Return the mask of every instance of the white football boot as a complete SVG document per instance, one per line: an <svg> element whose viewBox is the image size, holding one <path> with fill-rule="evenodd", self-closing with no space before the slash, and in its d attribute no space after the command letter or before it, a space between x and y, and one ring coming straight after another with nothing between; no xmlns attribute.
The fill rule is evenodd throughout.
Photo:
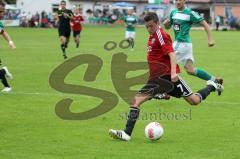
<svg viewBox="0 0 240 159"><path fill-rule="evenodd" d="M117 139L124 141L128 141L132 138L122 130L116 130L110 129L109 132L109 134L112 138Z"/></svg>
<svg viewBox="0 0 240 159"><path fill-rule="evenodd" d="M209 85L213 86L218 93L219 97L220 96L224 89L224 87L220 84L210 80L208 82L207 80L207 85Z"/></svg>
<svg viewBox="0 0 240 159"><path fill-rule="evenodd" d="M7 93L9 92L13 89L10 87L6 87L0 92Z"/></svg>

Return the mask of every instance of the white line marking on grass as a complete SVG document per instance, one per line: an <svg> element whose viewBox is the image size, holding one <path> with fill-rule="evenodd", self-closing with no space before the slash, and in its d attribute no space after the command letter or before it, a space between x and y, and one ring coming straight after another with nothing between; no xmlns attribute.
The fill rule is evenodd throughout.
<svg viewBox="0 0 240 159"><path fill-rule="evenodd" d="M240 102L227 102L229 101L222 102L218 102L210 101L212 102L208 101L205 101L205 103L210 104L219 104L224 105L222 104L229 105L240 105Z"/></svg>
<svg viewBox="0 0 240 159"><path fill-rule="evenodd" d="M2 94L9 95L15 95L30 96L34 95L37 96L53 96L66 97L64 98L71 97L80 97L80 98L84 96L84 98L90 98L88 99L96 98L98 97L84 95L82 94L72 94L68 93L70 94L64 93L52 93L36 92L10 92L8 93L2 93ZM104 97L107 98L109 97ZM109 98L111 98L110 96ZM1 95L1 92L0 94Z"/></svg>

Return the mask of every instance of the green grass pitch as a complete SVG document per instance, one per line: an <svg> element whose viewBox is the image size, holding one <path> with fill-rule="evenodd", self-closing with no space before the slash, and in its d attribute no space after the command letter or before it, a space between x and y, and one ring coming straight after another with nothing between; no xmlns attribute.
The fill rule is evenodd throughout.
<svg viewBox="0 0 240 159"><path fill-rule="evenodd" d="M178 119L170 119L156 120L164 126L165 134L158 142L149 142L144 135L144 127L153 120L147 119L142 119L137 122L131 141L127 142L116 141L108 136L108 128L122 129L125 125L124 114L128 112L128 106L119 96L119 103L113 110L94 119L79 121L68 121L60 119L55 113L55 104L62 99L69 97L74 100L71 108L73 112L87 111L97 105L101 100L85 96L73 94L66 94L53 90L49 85L48 80L51 72L64 61L61 54L58 37L57 30L51 29L6 28L17 46L17 50L10 50L2 37L0 41L0 56L3 62L14 75L14 79L10 82L13 88L12 92L8 94L0 94L0 159L111 159L124 159L128 158L135 159L153 159L157 158L168 159L235 159L240 157L240 119L239 114L240 110L239 85L240 78L239 73L240 66L238 62L240 58L240 47L239 42L240 32L213 32L216 43L216 47L208 48L206 35L204 31L192 31L191 35L193 40L196 65L218 76L224 77L225 92L219 97L214 93L198 107L191 107L184 100L174 99L167 101L150 101L142 104L142 112L146 114L153 112L159 112L169 114L186 114L188 118ZM148 35L145 28L137 28L136 45L135 50L117 48L111 51L104 50L103 46L107 41L112 40L118 43L124 38L124 28L118 27L94 26L86 26L82 34L80 48L76 49L72 39L67 51L70 58L80 54L95 54L103 60L103 66L95 82L85 82L82 78L87 66L81 66L70 73L66 79L66 83L80 84L109 91L117 95L111 80L110 72L112 55L121 52L127 53L129 61L146 61L146 44ZM182 72L183 77L188 83L195 92L204 86L205 82ZM131 72L133 76L141 72Z"/></svg>

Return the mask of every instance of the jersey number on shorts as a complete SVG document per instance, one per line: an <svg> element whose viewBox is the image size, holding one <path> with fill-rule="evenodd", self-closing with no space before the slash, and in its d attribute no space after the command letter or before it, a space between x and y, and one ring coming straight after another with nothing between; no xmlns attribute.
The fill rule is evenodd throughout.
<svg viewBox="0 0 240 159"><path fill-rule="evenodd" d="M180 88L181 92L183 93L184 92L183 88L181 84L178 84L177 87Z"/></svg>

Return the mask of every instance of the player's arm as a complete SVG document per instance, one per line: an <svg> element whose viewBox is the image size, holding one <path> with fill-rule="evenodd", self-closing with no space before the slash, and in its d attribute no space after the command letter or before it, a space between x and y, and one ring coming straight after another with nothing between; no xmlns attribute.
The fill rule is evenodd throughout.
<svg viewBox="0 0 240 159"><path fill-rule="evenodd" d="M127 27L128 25L127 24L126 17L123 17L124 26Z"/></svg>
<svg viewBox="0 0 240 159"><path fill-rule="evenodd" d="M73 19L70 17L72 16L67 13L63 13L64 17L66 18Z"/></svg>
<svg viewBox="0 0 240 159"><path fill-rule="evenodd" d="M74 25L74 19L71 19L70 22L70 26L73 27Z"/></svg>
<svg viewBox="0 0 240 159"><path fill-rule="evenodd" d="M178 80L178 74L176 72L177 63L176 60L176 56L174 52L169 52L171 53L168 53L169 58L170 57L171 71L171 81L173 82L177 82Z"/></svg>
<svg viewBox="0 0 240 159"><path fill-rule="evenodd" d="M74 16L72 12L69 14L70 21L71 20L73 20Z"/></svg>
<svg viewBox="0 0 240 159"><path fill-rule="evenodd" d="M135 19L133 26L136 27L137 27L138 19L136 16Z"/></svg>
<svg viewBox="0 0 240 159"><path fill-rule="evenodd" d="M63 14L65 18L69 18L71 21L73 18L73 13L72 12L66 13L64 12Z"/></svg>
<svg viewBox="0 0 240 159"><path fill-rule="evenodd" d="M167 19L163 22L163 24L166 29L170 29L171 28L170 21L171 20Z"/></svg>
<svg viewBox="0 0 240 159"><path fill-rule="evenodd" d="M74 25L73 21L70 21L70 26L73 27Z"/></svg>
<svg viewBox="0 0 240 159"><path fill-rule="evenodd" d="M214 46L215 43L212 35L210 27L206 21L204 19L201 23L203 26L205 31L206 31L208 38L208 46L210 47Z"/></svg>
<svg viewBox="0 0 240 159"><path fill-rule="evenodd" d="M70 11L69 15L69 19L72 20L74 19L74 15L72 11Z"/></svg>
<svg viewBox="0 0 240 159"><path fill-rule="evenodd" d="M169 18L168 18L165 20L164 20L163 24L165 28L166 29L170 29L173 23L173 21L172 16L173 12L172 10L169 16Z"/></svg>
<svg viewBox="0 0 240 159"><path fill-rule="evenodd" d="M54 20L59 21L59 14L60 13L56 12L54 14Z"/></svg>
<svg viewBox="0 0 240 159"><path fill-rule="evenodd" d="M11 39L7 32L2 30L2 33L1 34L8 43L11 49L15 49L16 48L13 41Z"/></svg>
<svg viewBox="0 0 240 159"><path fill-rule="evenodd" d="M135 23L133 23L133 27L137 27L137 22Z"/></svg>
<svg viewBox="0 0 240 159"><path fill-rule="evenodd" d="M206 21L205 21L203 17L198 14L197 12L193 11L191 11L190 18L192 19L190 19L193 24L198 24L199 22L202 26L203 25L204 28L207 34L208 38L208 45L209 47L214 46L215 43L212 36L210 27Z"/></svg>
<svg viewBox="0 0 240 159"><path fill-rule="evenodd" d="M81 16L80 24L81 23L85 22L84 21L84 18Z"/></svg>

